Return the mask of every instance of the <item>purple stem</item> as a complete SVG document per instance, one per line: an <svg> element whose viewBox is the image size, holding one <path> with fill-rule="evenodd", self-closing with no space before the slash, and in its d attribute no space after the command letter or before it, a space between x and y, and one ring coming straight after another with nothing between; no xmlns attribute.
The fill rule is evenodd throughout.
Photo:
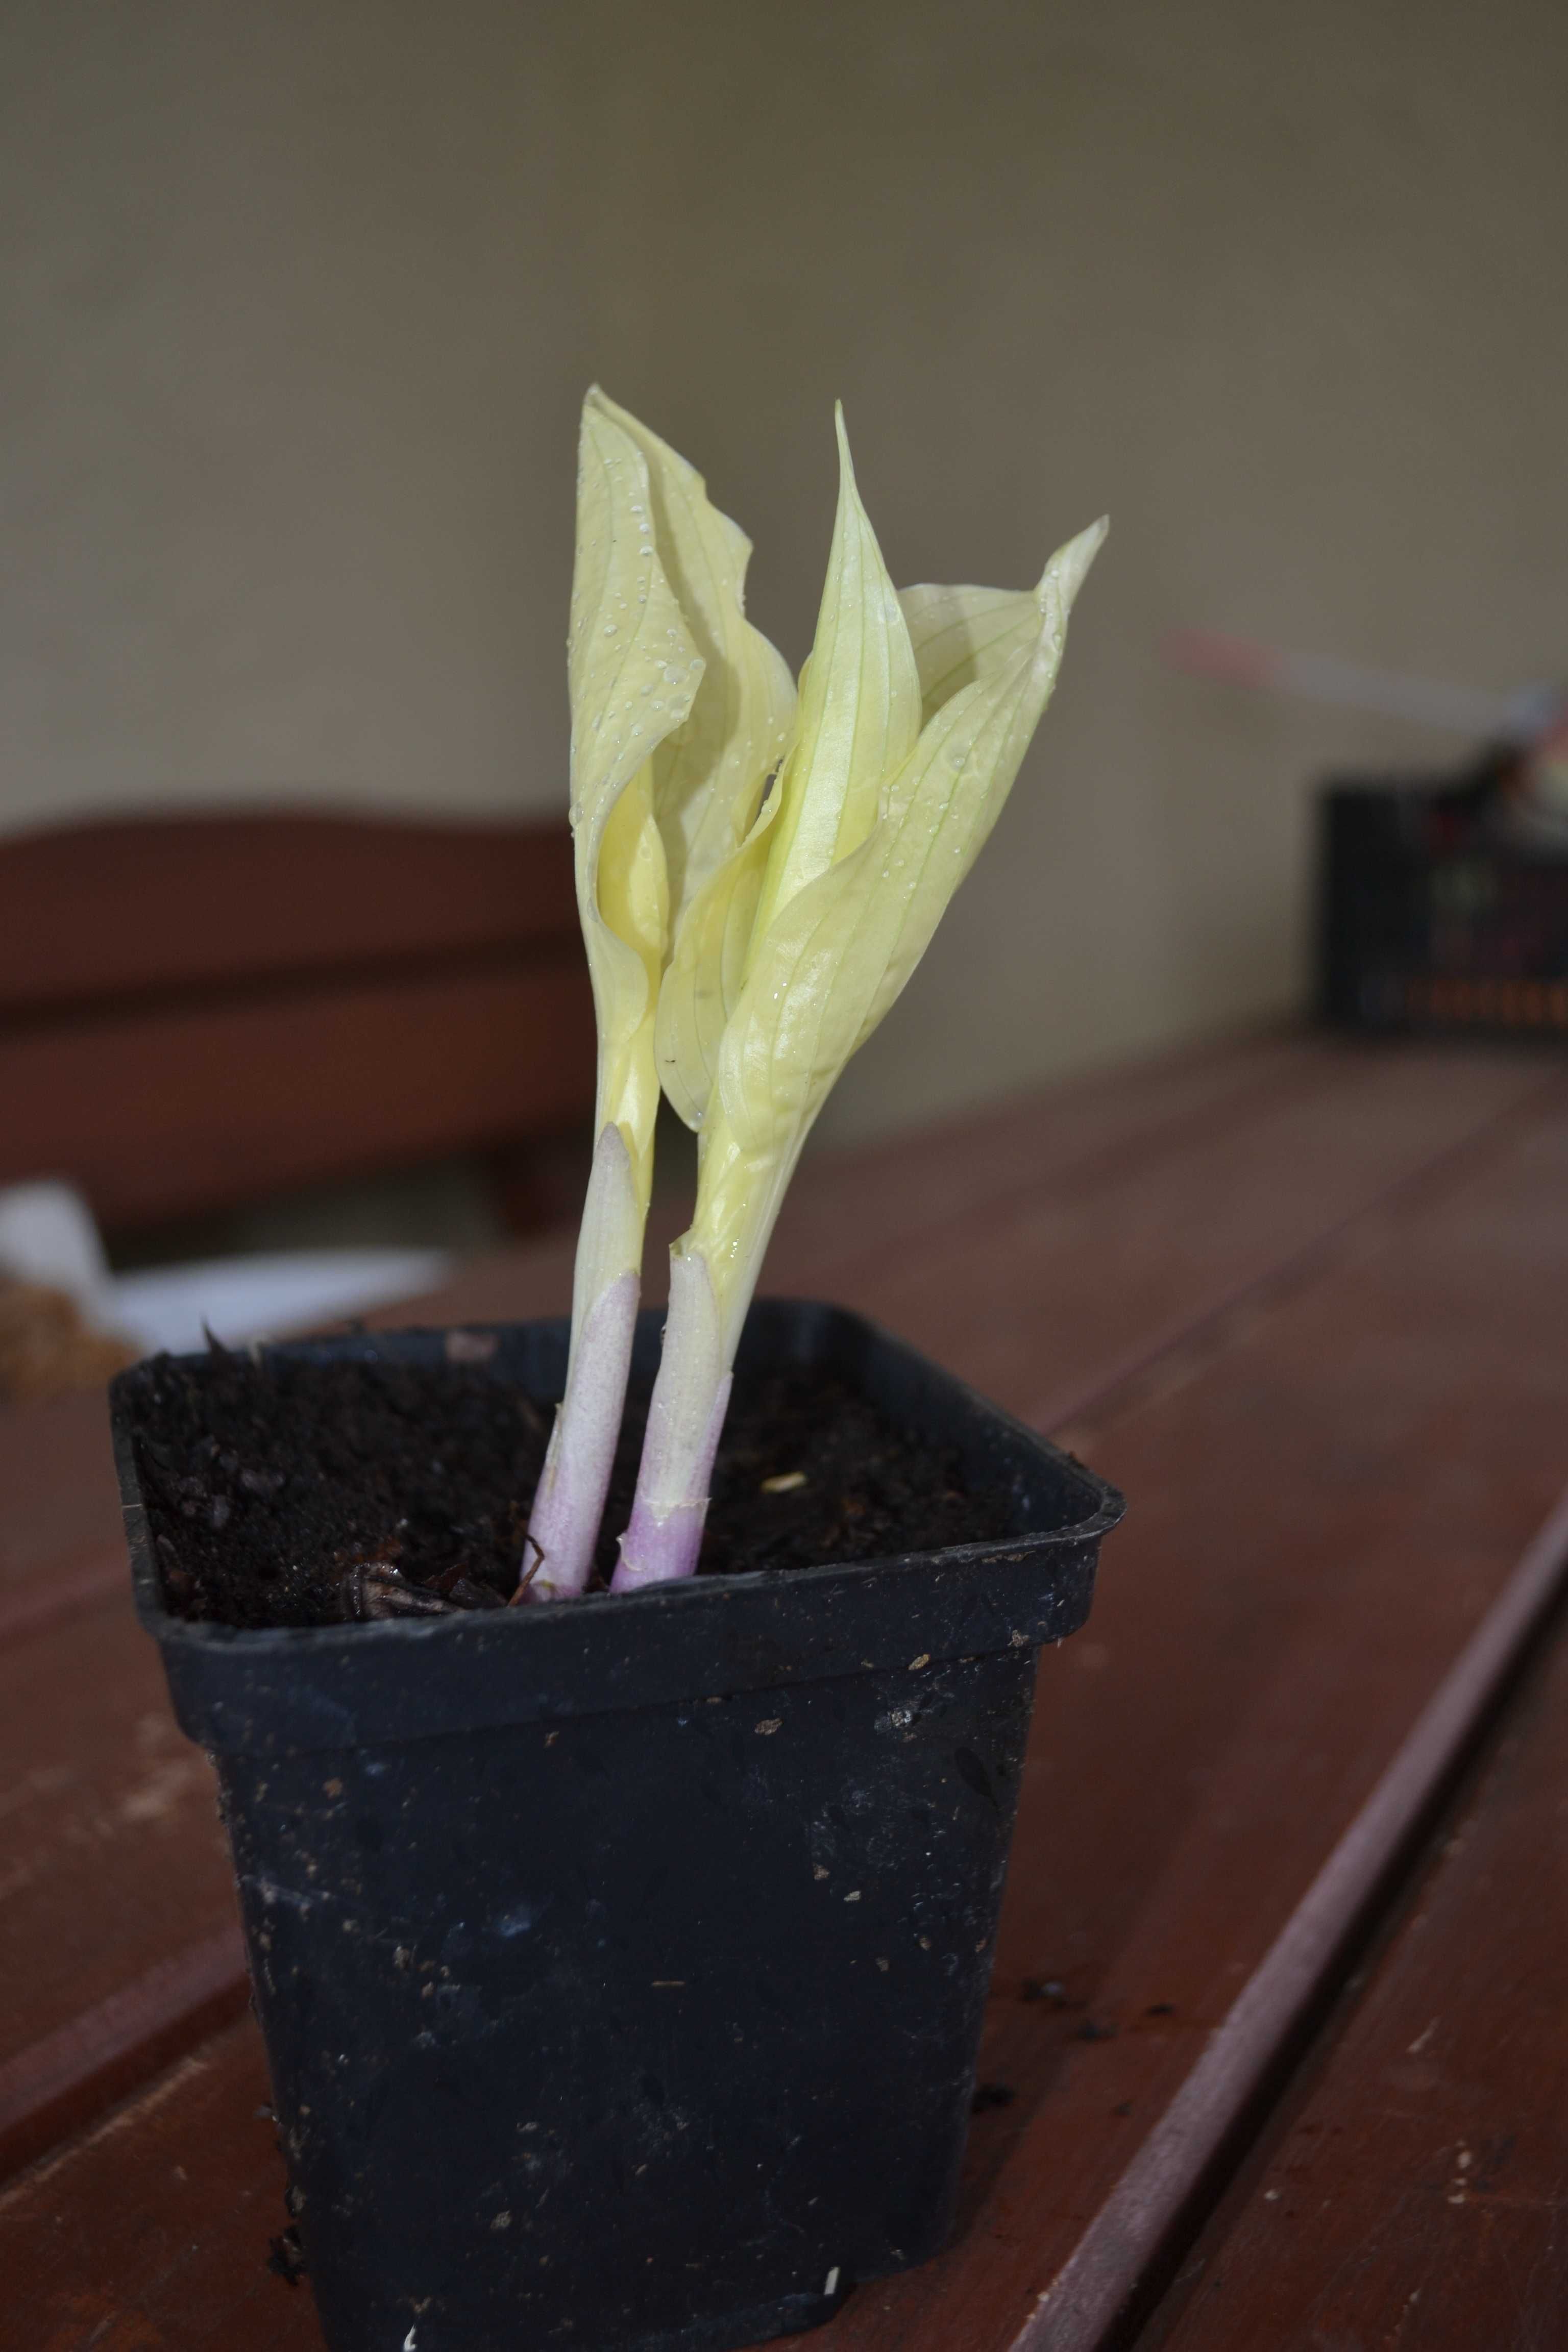
<svg viewBox="0 0 1568 2352"><path fill-rule="evenodd" d="M582 1594L591 1572L618 1438L638 1305L639 1276L628 1271L599 1296L582 1328L571 1360L566 1393L557 1412L544 1466L531 1510L522 1570L535 1570L515 1598L534 1602Z"/></svg>
<svg viewBox="0 0 1568 2352"><path fill-rule="evenodd" d="M637 1591L649 1584L689 1577L696 1570L708 1505L712 1469L730 1396L732 1377L726 1371L715 1395L700 1444L691 1454L683 1496L674 1503L659 1508L644 1492L649 1481L640 1475L630 1519L620 1540L621 1555L610 1590L617 1593ZM665 1437L664 1456L671 1451L663 1428L659 1388L663 1381L663 1363L650 1408L647 1443L658 1459L660 1437Z"/></svg>

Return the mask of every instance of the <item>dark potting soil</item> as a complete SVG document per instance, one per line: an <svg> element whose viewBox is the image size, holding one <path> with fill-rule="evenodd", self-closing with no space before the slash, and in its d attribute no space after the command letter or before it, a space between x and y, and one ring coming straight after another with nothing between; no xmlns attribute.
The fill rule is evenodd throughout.
<svg viewBox="0 0 1568 2352"><path fill-rule="evenodd" d="M142 1482L168 1604L177 1614L238 1626L309 1625L503 1605L516 1588L530 1507L553 1413L479 1368L262 1360L217 1349L197 1363L160 1356L128 1381ZM956 1449L937 1447L895 1425L846 1383L813 1372L782 1371L735 1390L720 1450L699 1573L850 1562L996 1537L1008 1531L1008 1497L966 1490ZM647 1409L647 1392L628 1400L594 1582L607 1585L631 1502Z"/></svg>

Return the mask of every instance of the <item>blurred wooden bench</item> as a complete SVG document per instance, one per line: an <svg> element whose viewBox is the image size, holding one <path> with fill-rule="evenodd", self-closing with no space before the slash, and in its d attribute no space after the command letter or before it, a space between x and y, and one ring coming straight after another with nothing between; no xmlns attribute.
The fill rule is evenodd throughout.
<svg viewBox="0 0 1568 2352"><path fill-rule="evenodd" d="M477 1150L495 1154L515 1223L531 1223L530 1145L588 1121L594 1081L594 1029L565 825L444 824L293 814L175 816L73 825L0 841L0 1183L47 1175L73 1180L109 1231L245 1206L267 1195Z"/></svg>

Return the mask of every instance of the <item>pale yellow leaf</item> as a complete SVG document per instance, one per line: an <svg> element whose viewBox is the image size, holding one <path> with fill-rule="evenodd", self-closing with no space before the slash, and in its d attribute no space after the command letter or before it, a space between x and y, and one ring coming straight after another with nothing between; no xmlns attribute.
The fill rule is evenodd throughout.
<svg viewBox="0 0 1568 2352"><path fill-rule="evenodd" d="M1037 635L1040 622L1037 591L1016 592L966 585L921 584L900 592L900 602L910 633L921 684L923 725L963 687L1003 667Z"/></svg>
<svg viewBox="0 0 1568 2352"><path fill-rule="evenodd" d="M698 893L675 935L660 989L656 1018L656 1046L659 1075L667 1097L688 1126L700 1129L706 1114L718 1053L726 1024L741 993L767 856L767 835L776 812L776 798L770 798L745 841Z"/></svg>
<svg viewBox="0 0 1568 2352"><path fill-rule="evenodd" d="M776 785L779 802L753 937L758 940L792 897L864 841L878 815L880 785L914 747L921 723L921 686L906 622L858 490L841 407L837 415L841 484L825 589L810 659L803 674L795 738Z"/></svg>
<svg viewBox="0 0 1568 2352"><path fill-rule="evenodd" d="M632 440L647 466L651 542L705 668L688 719L667 737L654 756L654 803L668 860L672 934L705 883L743 839L755 815L765 779L785 750L795 716L795 689L787 666L774 646L744 618L744 582L752 547L741 529L710 502L702 476L663 439L595 387L587 404Z"/></svg>
<svg viewBox="0 0 1568 2352"><path fill-rule="evenodd" d="M877 817L880 785L918 739L921 710L919 678L905 622L857 485L841 410L837 418L841 478L833 540L813 651L802 673L795 736L776 782L742 844L704 885L677 936L661 992L658 1021L658 1057L666 1093L687 1124L700 1129L710 1104L719 1046L761 937L782 907L861 842Z"/></svg>
<svg viewBox="0 0 1568 2352"><path fill-rule="evenodd" d="M754 942L750 972L723 1036L718 1060L717 1119L704 1144L706 1165L695 1230L721 1285L726 1266L745 1257L735 1220L752 1229L753 1212L743 1204L773 1161L793 1166L804 1138L846 1062L879 1023L907 982L1006 799L1058 674L1070 602L1105 532L1100 524L1058 552L1029 600L1035 618L1027 639L943 701L882 793L882 815L865 842L796 894Z"/></svg>
<svg viewBox="0 0 1568 2352"><path fill-rule="evenodd" d="M580 448L577 541L567 659L573 719L571 793L578 904L594 989L599 1034L597 1128L620 1126L646 1207L658 1090L653 1038L658 984L668 937L666 859L654 809L654 753L689 719L704 665L653 544L647 460L625 429L590 403L584 406Z"/></svg>

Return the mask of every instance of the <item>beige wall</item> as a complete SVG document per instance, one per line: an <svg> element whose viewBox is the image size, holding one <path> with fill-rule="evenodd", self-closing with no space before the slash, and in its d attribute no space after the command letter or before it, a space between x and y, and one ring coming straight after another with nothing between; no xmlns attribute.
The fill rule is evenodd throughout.
<svg viewBox="0 0 1568 2352"><path fill-rule="evenodd" d="M1556 0L1479 5L1132 0L597 5L14 0L0 19L0 258L5 282L0 822L16 826L108 806L293 795L474 810L563 805L563 648L575 403L593 374L691 454L757 542L752 610L795 660L807 644L833 502L830 400L846 397L863 488L896 577L1028 581L1055 541L1108 508L1114 533L1076 623L1063 687L1000 832L922 971L829 1113L840 1134L897 1121L1063 1066L1287 1009L1303 990L1307 779L1331 760L1446 756L1448 741L1255 702L1168 675L1156 651L1168 627L1203 624L1502 688L1568 667L1564 104L1568 15Z"/></svg>

